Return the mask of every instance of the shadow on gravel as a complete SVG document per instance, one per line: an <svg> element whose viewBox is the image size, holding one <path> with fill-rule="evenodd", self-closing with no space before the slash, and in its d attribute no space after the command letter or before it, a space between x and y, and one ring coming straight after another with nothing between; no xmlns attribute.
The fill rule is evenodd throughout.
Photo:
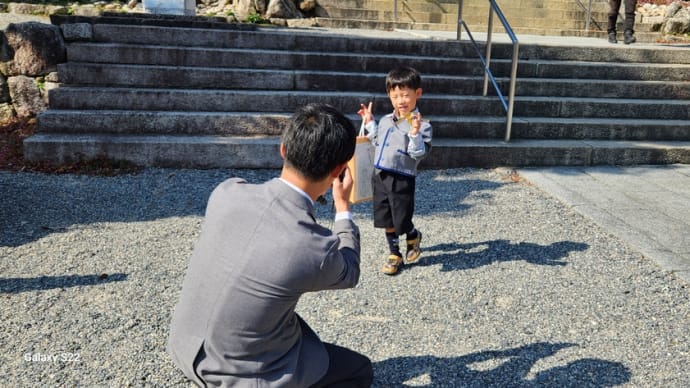
<svg viewBox="0 0 690 388"><path fill-rule="evenodd" d="M52 289L59 288L65 288L83 286L90 286L123 281L127 279L128 274L116 273L115 274L85 275L44 276L32 278L0 278L0 293L17 293Z"/></svg>
<svg viewBox="0 0 690 388"><path fill-rule="evenodd" d="M571 361L564 365L557 366L544 370L536 370L531 373L532 369L540 360L552 356L562 349L578 345L570 343L549 343L543 342L510 349L479 352L457 357L442 357L428 356L391 358L374 364L375 378L374 387L392 387L409 386L442 387L454 386L463 387L579 387L610 387L626 383L630 380L631 374L628 368L621 363L598 359L587 358Z"/></svg>
<svg viewBox="0 0 690 388"><path fill-rule="evenodd" d="M569 241L561 241L546 245L524 242L513 243L508 240L496 240L465 244L451 243L441 244L424 248L424 254L418 265L423 266L442 265L441 272L472 269L498 262L513 261L524 261L531 264L539 265L562 266L567 264L564 260L571 251L583 251L589 248L588 244Z"/></svg>
<svg viewBox="0 0 690 388"><path fill-rule="evenodd" d="M111 177L101 177L66 175L0 173L0 191L4 201L0 208L0 246L18 246L35 241L52 234L65 232L75 225L84 225L105 222L138 222L173 217L199 216L203 215L208 197L215 186L234 173L226 171L153 170L142 174Z"/></svg>
<svg viewBox="0 0 690 388"><path fill-rule="evenodd" d="M462 202L466 199L471 196L479 199L488 200L493 197L491 192L496 190L505 184L481 179L468 179L464 177L462 171L452 174L445 171L434 174L427 174L418 176L416 184L415 205L415 215L423 216L428 215L452 212L453 213L462 213L471 209L473 206Z"/></svg>

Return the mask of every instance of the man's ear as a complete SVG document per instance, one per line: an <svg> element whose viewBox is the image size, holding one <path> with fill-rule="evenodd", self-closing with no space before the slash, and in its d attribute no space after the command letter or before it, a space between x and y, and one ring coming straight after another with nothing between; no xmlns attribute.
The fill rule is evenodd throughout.
<svg viewBox="0 0 690 388"><path fill-rule="evenodd" d="M284 145L281 141L280 146L280 154L282 159L285 159L286 150Z"/></svg>
<svg viewBox="0 0 690 388"><path fill-rule="evenodd" d="M347 167L347 162L346 162L336 166L330 175L333 178L335 178L339 176Z"/></svg>

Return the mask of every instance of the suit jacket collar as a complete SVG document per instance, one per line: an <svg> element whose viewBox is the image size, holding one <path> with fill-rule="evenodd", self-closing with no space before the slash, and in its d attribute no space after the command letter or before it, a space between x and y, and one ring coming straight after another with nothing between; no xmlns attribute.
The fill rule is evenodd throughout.
<svg viewBox="0 0 690 388"><path fill-rule="evenodd" d="M297 207L306 211L315 222L316 220L314 203L306 194L299 191L294 188L280 178L275 178L268 182L268 183L272 190L275 190L278 196L282 199L290 202Z"/></svg>

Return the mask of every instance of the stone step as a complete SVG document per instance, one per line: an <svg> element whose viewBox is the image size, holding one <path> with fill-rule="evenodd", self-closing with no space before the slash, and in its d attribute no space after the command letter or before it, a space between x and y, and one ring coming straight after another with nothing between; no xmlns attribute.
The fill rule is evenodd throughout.
<svg viewBox="0 0 690 388"><path fill-rule="evenodd" d="M342 53L360 55L400 55L445 58L476 58L475 48L467 41L420 39L410 35L408 39L385 38L372 36L356 36L356 30L345 38L335 39L325 36L328 30L311 29L259 28L254 31L146 26L135 25L93 24L94 40L106 50L112 47L106 44L130 44L142 48L136 55L146 57L150 46L167 46L170 52L187 48L196 48L192 59L205 50L209 51L208 56L220 55L217 49L239 50L244 49L261 52L267 50L297 52ZM690 64L690 51L677 47L659 47L643 49L621 45L598 47L553 46L520 44L520 58L524 60L542 58L553 60L572 60L598 62L628 62ZM511 58L512 45L497 42L493 45L492 58ZM91 55L98 59L99 53L91 47ZM74 46L78 48L81 43L69 43L69 47Z"/></svg>
<svg viewBox="0 0 690 388"><path fill-rule="evenodd" d="M179 66L99 64L89 63L68 63L57 66L62 75L61 82L73 85L105 85L119 87L135 87L286 90L359 91L375 92L380 91L382 81L385 77L384 69L390 69L396 62L387 62L383 59L376 64L372 64L370 71L364 73L352 71L297 70L242 68L220 68ZM548 61L521 62L518 68L518 88L516 95L541 95L554 93L558 96L589 96L612 95L610 90L600 92L596 86L598 82L611 87L621 98L637 98L643 90L648 90L658 98L687 98L689 85L686 80L690 75L690 65L652 67L647 64L621 64L601 63L589 64ZM410 65L429 75L424 77L426 90L437 93L476 94L481 91L479 82L483 85L483 72L476 60L459 60L455 61L427 62L407 61ZM510 62L503 60L493 60L491 67L495 77L506 77L510 71ZM441 65L446 69L438 69L436 65ZM452 74L466 74L466 76L456 76ZM564 86L572 88L560 90Z"/></svg>
<svg viewBox="0 0 690 388"><path fill-rule="evenodd" d="M400 29L405 30L438 31L458 31L455 23L446 24L440 23L419 23L346 19L316 18L318 26L329 28L392 30ZM589 30L585 29L585 24L578 28L563 25L552 27L534 27L528 24L524 26L510 26L519 40L521 35L564 36L589 37L596 37L604 39L607 37L606 24L599 23L601 30L592 25ZM660 33L653 31L655 25L638 23L635 28L638 43L657 43L661 37ZM478 22L469 25L470 33L485 32L489 29L486 22ZM495 20L493 33L503 33L504 29ZM622 40L623 25L618 25L619 39ZM465 28L461 34L466 34Z"/></svg>
<svg viewBox="0 0 690 388"><path fill-rule="evenodd" d="M62 83L72 85L149 88L179 88L236 89L330 91L380 93L386 73L378 69L363 73L340 71L258 69L254 68L216 68L169 66L122 65L113 64L68 63L59 66ZM515 94L519 96L531 96L546 95L562 97L612 97L629 98L690 99L690 82L682 81L690 72L690 67L657 67L653 69L646 64L622 65L604 63L593 65L574 64L570 65L560 62L535 61L530 63L523 63L519 68ZM424 73L425 91L435 93L448 93L464 95L477 95L483 92L484 78L476 61L457 61L445 75L434 66L435 72L430 71L430 65L410 61ZM506 96L508 92L510 63L505 61L494 61L492 67L497 83ZM576 76L578 71L588 76L580 78L554 78L560 75ZM452 69L468 76L451 75ZM494 90L490 83L489 89L492 95Z"/></svg>
<svg viewBox="0 0 690 388"><path fill-rule="evenodd" d="M39 133L85 134L182 135L255 136L278 136L288 121L289 114L278 112L196 112L174 111L57 110L53 109L42 113L39 122ZM690 120L656 120L608 118L581 118L525 117L515 116L512 125L512 139L532 139L657 140L690 141ZM435 138L501 139L505 138L506 122L505 117L495 116L424 116L433 122ZM358 116L350 113L349 117L358 127L360 123Z"/></svg>
<svg viewBox="0 0 690 388"><path fill-rule="evenodd" d="M143 166L201 168L279 168L282 162L279 156L279 137L170 136L164 135L157 136L73 135L39 133L25 140L25 157L29 160L41 160L48 154L57 164L103 156L117 160L126 160ZM502 166L574 166L690 163L690 142L654 142L598 140L515 140L507 143L500 140L478 139L445 139L434 140L434 150L422 161L421 168L495 167Z"/></svg>
<svg viewBox="0 0 690 388"><path fill-rule="evenodd" d="M345 52L331 52L254 49L251 55L246 55L246 49L206 48L183 48L167 46L120 44L77 43L68 45L67 54L71 61L61 65L61 72L71 78L63 79L63 83L95 83L103 77L101 84L119 84L116 77L148 78L159 82L173 78L175 85L184 86L185 78L178 75L184 72L197 73L200 78L203 73L228 72L227 77L233 77L229 72L241 69L284 70L276 73L284 77L306 76L306 71L339 71L343 74L330 73L324 76L339 77L346 77L348 73L356 77L366 77L369 72L383 74L402 60L417 68L424 74L446 74L483 75L483 69L478 59L469 55L455 58L392 53L388 54ZM576 53L570 53L570 61L564 58L540 60L538 56L546 56L534 52L527 47L523 47L523 58L518 69L518 77L560 78L571 77L591 79L608 79L647 80L651 79L675 81L684 81L690 79L690 64L677 63L680 58L673 58L675 64L630 62L621 64L610 62L613 50L609 50L607 61L590 52L584 59L575 54L584 50L573 48ZM510 73L511 61L505 59L506 47L497 44L492 53L492 71L499 77ZM158 74L134 75L138 72L149 72L148 68ZM328 83L314 80L321 88ZM208 74L209 77L223 77L223 74ZM225 84L227 80L219 79L218 84ZM178 76L161 74L175 72ZM206 69L187 69L192 66ZM146 67L132 65L157 65ZM548 53L552 58L558 55ZM635 58L626 58L629 62ZM132 79L130 83L139 81ZM186 82L196 82L190 79Z"/></svg>
<svg viewBox="0 0 690 388"><path fill-rule="evenodd" d="M513 0L511 1L497 1L499 7L506 12L511 11L522 11L526 12L554 10L570 11L575 10L584 10L573 0L553 0L549 1L539 0ZM412 12L451 14L457 14L459 1L455 0L438 1L416 0L397 0L397 9L399 13ZM392 0L319 0L318 4L323 10L348 9L360 9L392 12L395 8L396 1ZM488 12L489 6L487 0L463 0L463 14L468 10ZM593 1L592 12L600 12L609 8L602 7L602 1Z"/></svg>
<svg viewBox="0 0 690 388"><path fill-rule="evenodd" d="M50 91L51 108L73 110L103 110L206 111L273 112L278 105L286 112L292 112L298 107L309 102L328 103L345 112L356 111L361 103L372 100L374 112L387 112L391 105L385 94L347 92L256 90L239 90L116 88L61 87ZM556 98L549 96L516 96L514 106L514 115L530 117L597 117L675 120L689 120L688 100L654 100L611 98L582 98L574 97ZM426 94L420 102L420 110L427 115L484 115L505 116L505 111L498 98L460 95Z"/></svg>
<svg viewBox="0 0 690 388"><path fill-rule="evenodd" d="M434 13L423 11L414 11L406 10L395 13L391 10L377 10L357 8L335 8L319 15L320 18L351 20L387 21L418 24L431 23L451 25L456 25L458 20L457 7L455 7L455 11L446 13ZM586 19L583 12L579 10L549 9L508 9L503 12L512 28L531 26L546 28L586 28ZM463 8L463 21L473 28L479 26L488 24L488 6L483 7L469 7ZM593 14L594 20L606 21L606 14ZM495 14L494 21L497 26L500 22Z"/></svg>

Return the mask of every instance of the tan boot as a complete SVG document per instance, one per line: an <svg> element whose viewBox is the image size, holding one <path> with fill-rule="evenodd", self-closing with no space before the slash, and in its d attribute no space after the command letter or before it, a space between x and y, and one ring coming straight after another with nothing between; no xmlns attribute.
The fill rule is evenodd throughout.
<svg viewBox="0 0 690 388"><path fill-rule="evenodd" d="M415 263L419 258L421 254L421 250L420 245L422 237L422 233L418 231L417 238L410 240L406 241L407 245L406 262L409 263Z"/></svg>
<svg viewBox="0 0 690 388"><path fill-rule="evenodd" d="M387 258L386 261L381 270L384 274L393 275L399 272L400 268L403 264L403 258L394 254L390 254Z"/></svg>

